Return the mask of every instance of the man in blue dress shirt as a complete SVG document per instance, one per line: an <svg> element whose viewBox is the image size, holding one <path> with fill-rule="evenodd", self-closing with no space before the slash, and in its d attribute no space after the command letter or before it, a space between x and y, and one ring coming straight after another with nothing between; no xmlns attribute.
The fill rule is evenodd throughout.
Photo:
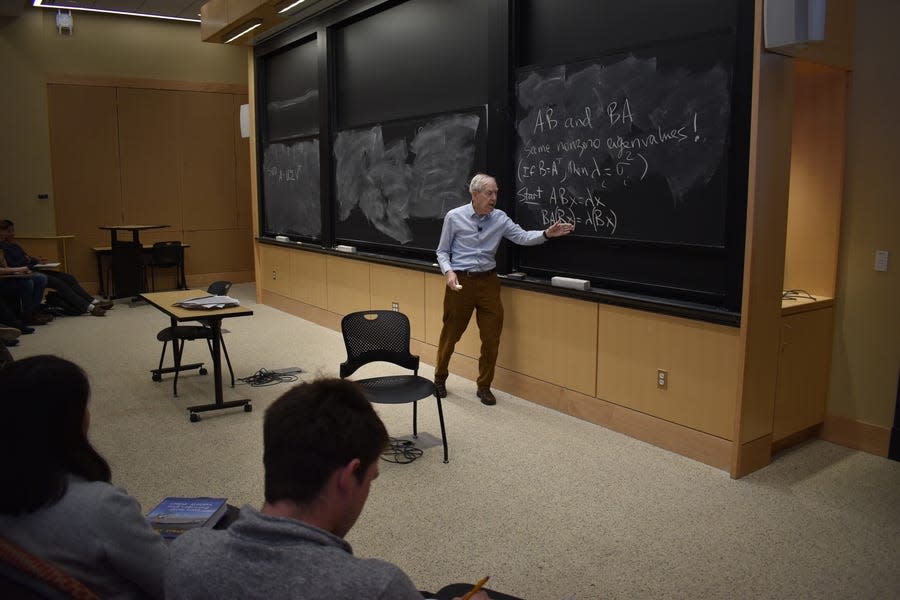
<svg viewBox="0 0 900 600"><path fill-rule="evenodd" d="M525 231L501 210L495 208L498 192L496 180L489 175L476 174L469 185L472 202L452 210L445 215L437 256L440 267L446 278L446 285L443 307L443 325L440 337L435 368L435 382L439 396L445 397L449 362L456 344L464 332L474 309L481 341L477 395L484 405L496 405L496 400L491 390L503 321L503 308L500 295L500 283L495 270L495 254L503 237L517 244L529 246L543 243L552 238L570 234L574 228L573 223L556 222L544 230Z"/></svg>

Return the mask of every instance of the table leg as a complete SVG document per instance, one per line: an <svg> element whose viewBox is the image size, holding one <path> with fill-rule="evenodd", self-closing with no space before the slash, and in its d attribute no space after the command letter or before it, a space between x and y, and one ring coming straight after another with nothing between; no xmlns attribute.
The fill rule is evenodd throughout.
<svg viewBox="0 0 900 600"><path fill-rule="evenodd" d="M252 412L252 405L250 399L244 399L224 402L223 399L221 357L221 318L217 319L209 319L208 324L213 328L212 351L212 357L214 369L215 403L213 404L199 405L188 407L191 422L199 421L200 416L196 413L202 412L242 406L246 412Z"/></svg>
<svg viewBox="0 0 900 600"><path fill-rule="evenodd" d="M108 296L105 287L105 279L102 270L102 253L98 251L96 254L97 267L99 286L99 292L101 297L108 298Z"/></svg>

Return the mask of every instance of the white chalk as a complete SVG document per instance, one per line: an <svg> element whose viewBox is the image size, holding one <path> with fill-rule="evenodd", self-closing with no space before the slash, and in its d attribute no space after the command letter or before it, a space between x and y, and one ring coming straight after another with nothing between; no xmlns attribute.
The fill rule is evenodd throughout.
<svg viewBox="0 0 900 600"><path fill-rule="evenodd" d="M276 235L275 238L276 241L285 242L289 242L290 240L288 236L280 235Z"/></svg>
<svg viewBox="0 0 900 600"><path fill-rule="evenodd" d="M551 286L580 290L588 290L590 287L590 281L582 279L571 278L559 276L555 276L551 278Z"/></svg>
<svg viewBox="0 0 900 600"><path fill-rule="evenodd" d="M356 253L357 251L356 247L347 245L338 245L333 248L337 251L348 253Z"/></svg>
<svg viewBox="0 0 900 600"><path fill-rule="evenodd" d="M454 286L457 291L462 289L463 286L459 284L458 284Z"/></svg>

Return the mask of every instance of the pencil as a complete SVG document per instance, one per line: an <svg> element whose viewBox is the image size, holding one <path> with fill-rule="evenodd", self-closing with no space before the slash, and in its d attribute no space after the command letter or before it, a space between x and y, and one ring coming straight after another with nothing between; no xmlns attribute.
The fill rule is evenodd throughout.
<svg viewBox="0 0 900 600"><path fill-rule="evenodd" d="M484 577L475 584L472 589L461 598L461 600L468 600L478 592L490 578L490 575Z"/></svg>

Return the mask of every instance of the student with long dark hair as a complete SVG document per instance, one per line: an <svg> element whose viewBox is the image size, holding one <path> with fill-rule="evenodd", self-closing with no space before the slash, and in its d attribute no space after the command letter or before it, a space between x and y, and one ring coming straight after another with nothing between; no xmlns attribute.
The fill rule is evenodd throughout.
<svg viewBox="0 0 900 600"><path fill-rule="evenodd" d="M49 354L22 359L0 370L0 407L3 415L0 424L0 536L59 568L82 582L102 598L162 598L167 548L161 537L146 522L138 502L123 490L112 485L110 467L88 440L90 387L86 374L72 362Z"/></svg>

